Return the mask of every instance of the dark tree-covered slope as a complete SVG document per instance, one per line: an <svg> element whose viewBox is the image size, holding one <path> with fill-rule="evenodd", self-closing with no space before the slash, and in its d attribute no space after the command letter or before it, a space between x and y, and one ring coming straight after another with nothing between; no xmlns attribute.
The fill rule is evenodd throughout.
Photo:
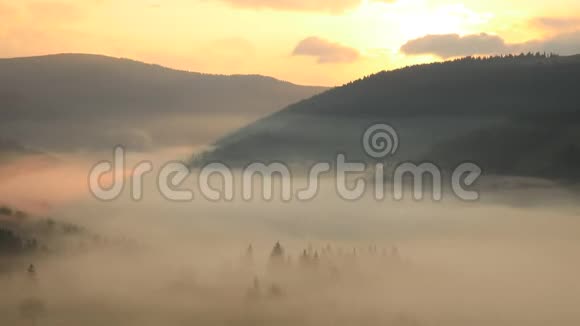
<svg viewBox="0 0 580 326"><path fill-rule="evenodd" d="M397 130L400 138L400 150L392 160L429 160L449 166L467 160L477 160L498 174L548 175L549 166L568 166L576 156L576 149L580 142L574 131L580 129L580 56L567 57L535 55L521 55L489 58L466 58L449 62L415 66L376 74L337 88L290 106L284 110L248 126L220 140L213 150L196 157L194 162L224 161L239 166L255 160L266 161L279 160L296 164L333 159L337 153L344 152L352 159L369 159L362 150L361 138L366 128L373 123L388 123ZM527 161L525 157L533 157L535 152L542 152L543 166ZM563 173L551 173L551 177L560 177Z"/></svg>

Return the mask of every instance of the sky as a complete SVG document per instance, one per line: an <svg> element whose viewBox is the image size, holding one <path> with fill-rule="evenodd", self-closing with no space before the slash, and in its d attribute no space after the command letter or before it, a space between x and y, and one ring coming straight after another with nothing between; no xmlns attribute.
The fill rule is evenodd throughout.
<svg viewBox="0 0 580 326"><path fill-rule="evenodd" d="M91 53L128 58L178 69L219 74L262 74L299 84L337 86L382 70L389 70L409 65L443 60L468 55L483 55L529 51L554 52L562 55L580 53L580 1L575 0L328 0L22 0L0 0L0 57L15 57L62 53Z"/></svg>

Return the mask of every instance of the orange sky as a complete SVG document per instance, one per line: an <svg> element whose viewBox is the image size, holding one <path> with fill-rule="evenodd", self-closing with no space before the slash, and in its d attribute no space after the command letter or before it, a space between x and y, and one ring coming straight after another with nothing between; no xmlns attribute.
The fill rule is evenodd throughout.
<svg viewBox="0 0 580 326"><path fill-rule="evenodd" d="M468 0L449 1L443 0L160 0L0 0L0 57L11 57L68 52L94 53L134 59L186 70L225 74L262 74L302 84L338 85L374 72L466 54L486 54L525 50L548 50L564 54L580 52L580 4L579 0L488 0L484 1Z"/></svg>

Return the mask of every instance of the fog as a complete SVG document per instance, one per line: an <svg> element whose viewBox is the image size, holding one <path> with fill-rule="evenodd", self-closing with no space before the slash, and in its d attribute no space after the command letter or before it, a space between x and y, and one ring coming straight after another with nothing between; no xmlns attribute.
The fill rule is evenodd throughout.
<svg viewBox="0 0 580 326"><path fill-rule="evenodd" d="M577 307L580 302L579 263L577 257L579 247L580 211L574 190L552 185L537 186L532 182L512 187L486 188L478 202L464 202L447 195L442 202L387 199L379 202L369 196L355 202L341 201L327 179L317 198L307 202L274 200L269 203L258 199L246 202L238 198L232 202L210 202L196 192L194 201L180 203L168 201L153 187L154 179L148 178L143 200L135 203L126 192L113 202L102 202L89 195L87 184L88 169L95 161L69 158L60 162L42 165L35 161L27 161L35 169L16 174L23 161L0 168L2 202L31 213L20 225L21 235L34 235L46 248L37 252L3 257L0 261L0 325L427 325L578 325L580 317ZM56 228L49 232L42 231L46 216L56 221ZM60 232L60 226L76 225L75 232ZM176 153L156 153L155 163ZM278 241L284 253L273 249Z"/></svg>

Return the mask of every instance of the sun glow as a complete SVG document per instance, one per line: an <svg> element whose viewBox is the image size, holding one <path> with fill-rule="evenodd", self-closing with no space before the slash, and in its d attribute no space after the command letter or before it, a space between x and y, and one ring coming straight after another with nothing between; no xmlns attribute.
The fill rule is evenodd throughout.
<svg viewBox="0 0 580 326"><path fill-rule="evenodd" d="M176 68L210 73L233 74L263 74L303 84L338 85L377 71L438 59L433 55L411 56L400 52L401 46L411 40L434 34L454 34L465 35L486 33L497 35L510 44L537 40L580 29L580 19L573 14L580 9L579 0L555 0L548 6L544 0L344 0L332 2L334 11L325 10L329 0L297 0L276 2L264 0L182 0L160 1L64 0L50 1L24 0L18 1L0 0L0 19L3 25L0 29L0 57L13 57L66 52L97 53L155 63ZM292 56L293 50L303 39L315 37L337 45L339 50L347 48L360 53L359 59L346 62L321 62L316 57ZM552 22L552 26L532 25L534 21Z"/></svg>

